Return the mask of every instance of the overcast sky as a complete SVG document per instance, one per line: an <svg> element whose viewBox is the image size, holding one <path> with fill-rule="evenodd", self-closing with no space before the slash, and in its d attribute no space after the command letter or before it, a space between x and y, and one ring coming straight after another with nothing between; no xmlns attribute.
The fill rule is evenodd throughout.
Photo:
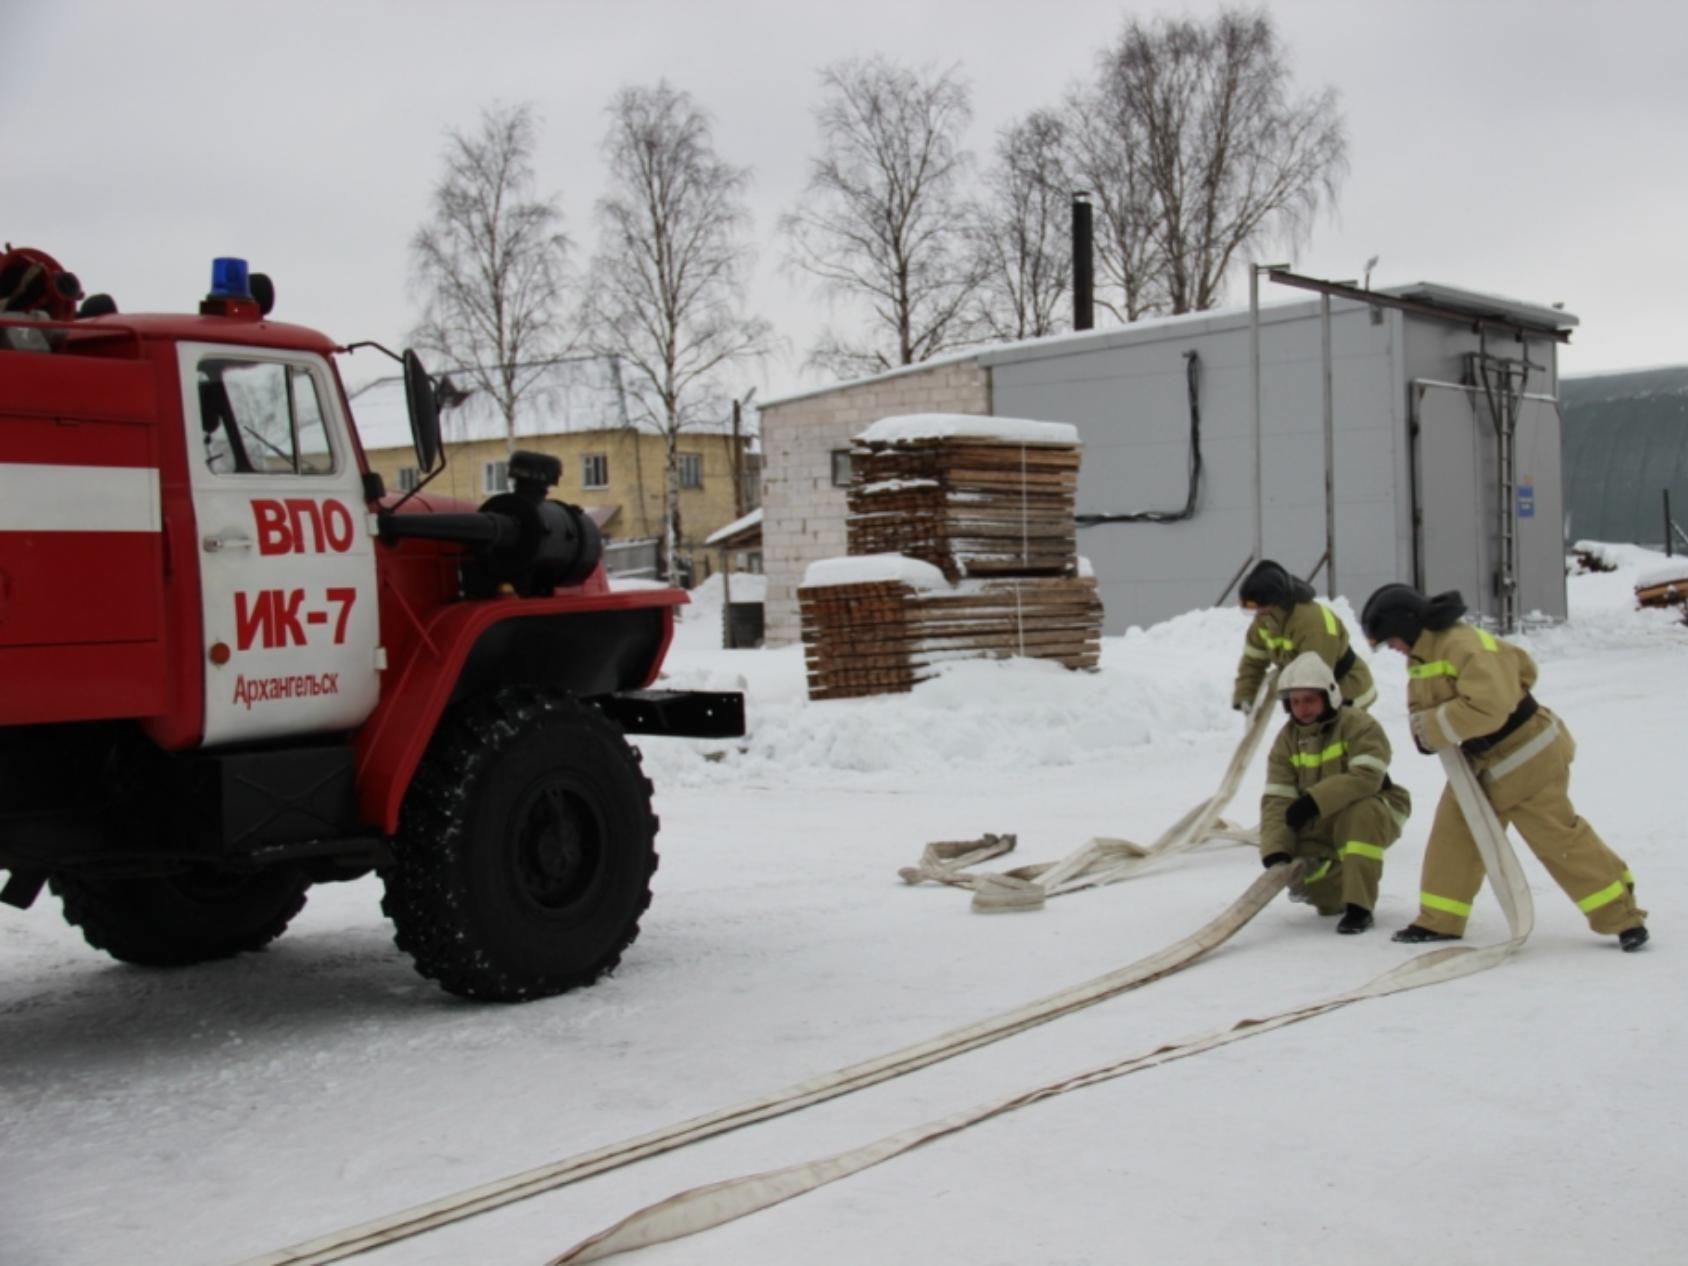
<svg viewBox="0 0 1688 1266"><path fill-rule="evenodd" d="M999 128L1085 77L1128 13L1213 12L1213 3L1129 7L1115 0L833 0L621 0L220 3L0 0L0 239L46 250L127 311L190 310L206 288L213 255L240 254L277 281L277 317L319 327L337 339L401 342L419 311L408 285L408 239L425 216L446 129L472 126L485 104L533 101L544 123L537 163L541 191L557 194L581 265L592 243L605 105L618 87L666 78L711 111L721 155L754 169L752 205L760 253L750 305L776 323L790 350L745 377L763 399L822 381L801 368L827 312L808 282L783 272L775 221L799 197L813 150L817 68L840 57L883 52L908 63L959 64L974 92L970 146L984 160ZM1560 364L1573 373L1688 361L1682 302L1688 290L1688 6L1672 0L1277 0L1269 5L1302 88L1336 87L1348 122L1352 162L1335 216L1321 220L1292 260L1308 274L1353 279L1376 253L1375 286L1429 280L1546 303L1559 301L1583 320ZM357 360L353 382L387 372L386 362ZM1246 280L1232 279L1230 301L1246 303Z"/></svg>

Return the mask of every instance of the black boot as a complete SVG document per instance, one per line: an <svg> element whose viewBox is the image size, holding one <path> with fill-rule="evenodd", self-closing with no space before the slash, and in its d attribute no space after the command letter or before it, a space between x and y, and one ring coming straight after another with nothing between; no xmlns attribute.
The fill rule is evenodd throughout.
<svg viewBox="0 0 1688 1266"><path fill-rule="evenodd" d="M1336 929L1338 934L1349 935L1359 934L1371 928L1375 922L1371 910L1352 903L1347 903L1345 912Z"/></svg>
<svg viewBox="0 0 1688 1266"><path fill-rule="evenodd" d="M1436 932L1416 924L1412 924L1394 933L1392 941L1413 944L1431 942L1459 940L1457 935Z"/></svg>
<svg viewBox="0 0 1688 1266"><path fill-rule="evenodd" d="M1639 950L1651 939L1647 929L1643 924L1621 931L1618 937L1621 949L1625 952L1633 952Z"/></svg>

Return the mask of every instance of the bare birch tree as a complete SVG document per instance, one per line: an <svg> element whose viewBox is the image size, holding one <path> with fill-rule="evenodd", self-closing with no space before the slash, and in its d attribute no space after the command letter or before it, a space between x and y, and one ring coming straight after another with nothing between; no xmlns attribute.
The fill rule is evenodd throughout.
<svg viewBox="0 0 1688 1266"><path fill-rule="evenodd" d="M838 62L822 71L823 100L815 113L821 147L800 205L780 222L789 244L788 264L816 277L830 294L865 304L871 315L871 332L864 338L829 336L811 352L811 360L844 375L913 364L966 340L965 315L975 265L966 240L961 182L970 162L960 138L970 118L969 91L955 70L909 69L878 57Z"/></svg>
<svg viewBox="0 0 1688 1266"><path fill-rule="evenodd" d="M607 109L611 122L603 144L609 191L596 204L601 241L592 265L583 312L588 339L599 353L619 357L630 372L625 385L641 419L665 437L664 571L674 581L681 540L678 438L683 427L716 404L715 377L731 363L767 351L771 327L742 311L745 277L752 259L744 197L750 170L727 164L715 152L710 121L688 94L663 83L619 91Z"/></svg>
<svg viewBox="0 0 1688 1266"><path fill-rule="evenodd" d="M1021 339L1046 335L1071 326L1062 308L1071 286L1070 211L1072 182L1063 160L1066 128L1057 113L1036 111L999 134L994 164L985 179L984 192L972 223L978 272L974 292L975 322L981 333L997 339Z"/></svg>
<svg viewBox="0 0 1688 1266"><path fill-rule="evenodd" d="M1344 124L1333 90L1295 96L1287 56L1265 11L1223 10L1209 24L1192 19L1129 20L1117 44L1104 54L1097 93L1106 120L1135 142L1130 151L1141 159L1133 178L1145 181L1151 210L1154 268L1163 282L1165 309L1173 313L1208 309L1219 303L1227 271L1250 249L1301 237L1315 213L1333 203L1348 160Z"/></svg>
<svg viewBox="0 0 1688 1266"><path fill-rule="evenodd" d="M413 285L425 296L425 313L411 341L437 355L496 403L503 420L507 448L513 448L516 412L549 361L565 348L564 306L568 239L560 232L561 212L554 198L535 198L532 163L537 127L530 105L485 109L477 130L449 132L443 156L444 172L434 189L431 219L416 232L411 244Z"/></svg>

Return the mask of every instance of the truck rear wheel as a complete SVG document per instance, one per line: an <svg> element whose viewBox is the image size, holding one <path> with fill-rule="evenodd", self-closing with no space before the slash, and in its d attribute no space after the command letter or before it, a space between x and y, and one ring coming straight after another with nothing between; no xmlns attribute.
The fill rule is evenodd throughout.
<svg viewBox="0 0 1688 1266"><path fill-rule="evenodd" d="M66 922L81 928L85 941L119 960L142 966L168 967L191 965L260 949L280 935L305 903L308 878L293 868L279 868L250 875L207 870L155 877L123 878L81 874L55 876L50 886L61 899Z"/></svg>
<svg viewBox="0 0 1688 1266"><path fill-rule="evenodd" d="M412 957L419 972L453 993L483 1000L516 1001L546 996L591 983L617 965L649 903L657 820L650 807L651 785L621 731L596 711L558 692L512 687L458 707L437 733L407 795L382 907L395 924L395 943Z"/></svg>

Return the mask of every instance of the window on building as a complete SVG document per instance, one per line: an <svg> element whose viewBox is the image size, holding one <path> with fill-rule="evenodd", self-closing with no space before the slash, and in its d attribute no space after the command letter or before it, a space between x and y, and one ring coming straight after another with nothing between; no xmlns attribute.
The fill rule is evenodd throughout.
<svg viewBox="0 0 1688 1266"><path fill-rule="evenodd" d="M420 484L420 476L418 468L413 466L402 466L397 470L396 479L398 491L407 492L415 490Z"/></svg>
<svg viewBox="0 0 1688 1266"><path fill-rule="evenodd" d="M741 471L741 484L742 504L749 510L761 505L761 458L759 454L749 453L744 456Z"/></svg>
<svg viewBox="0 0 1688 1266"><path fill-rule="evenodd" d="M508 461L487 461L483 463L483 494L490 495L508 491L509 486L508 473Z"/></svg>
<svg viewBox="0 0 1688 1266"><path fill-rule="evenodd" d="M850 450L833 450L831 454L832 471L831 482L833 487L848 487L852 481L853 469L853 461Z"/></svg>
<svg viewBox="0 0 1688 1266"><path fill-rule="evenodd" d="M582 460L582 473L581 486L586 489L600 489L609 486L607 454L584 454Z"/></svg>
<svg viewBox="0 0 1688 1266"><path fill-rule="evenodd" d="M703 485L703 468L702 455L698 453L678 453L678 472L679 486L684 489L700 489Z"/></svg>

